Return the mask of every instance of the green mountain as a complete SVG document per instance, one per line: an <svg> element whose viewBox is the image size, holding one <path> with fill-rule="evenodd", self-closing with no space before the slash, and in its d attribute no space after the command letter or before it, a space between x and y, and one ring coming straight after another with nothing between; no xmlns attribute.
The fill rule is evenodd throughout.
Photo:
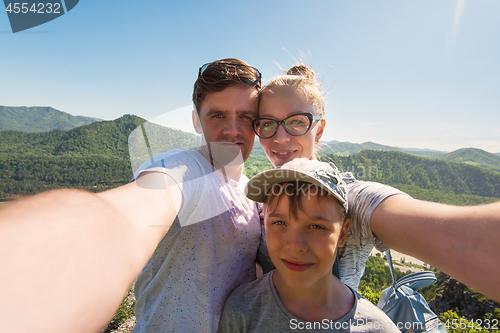
<svg viewBox="0 0 500 333"><path fill-rule="evenodd" d="M79 188L97 192L127 183L132 178L132 166L128 147L136 147L132 157L142 162L148 158L150 151L154 153L158 150L166 151L175 148L188 149L199 144L199 138L195 135L145 122L142 118L130 115L126 115L113 121L96 122L67 131L58 130L42 133L26 133L15 131L0 131L0 200L6 200L16 195L25 195L38 193L46 190L65 187L70 188ZM135 133L136 143L129 144L129 140L135 137L130 133Z"/></svg>
<svg viewBox="0 0 500 333"><path fill-rule="evenodd" d="M322 158L326 160L333 160L340 170L352 172L357 179L369 181L374 181L393 186L419 199L444 203L460 205L478 204L500 200L500 173L464 163L451 162L415 156L400 152L372 151L366 150L357 154L348 156L330 155Z"/></svg>
<svg viewBox="0 0 500 333"><path fill-rule="evenodd" d="M4 131L9 130L27 132L44 132L56 129L67 130L95 122L102 121L101 119L81 116L74 116L50 107L16 107L0 106L0 131Z"/></svg>
<svg viewBox="0 0 500 333"><path fill-rule="evenodd" d="M113 121L97 122L70 130L55 130L43 133L25 133L17 131L0 131L0 199L6 200L15 195L33 194L50 189L63 187L80 188L92 191L100 191L118 186L129 181L133 170L154 154L176 148L187 149L198 146L199 136L150 123L136 116L126 115ZM321 157L326 160L332 160L344 171L351 171L358 179L375 181L394 186L417 198L428 200L462 205L498 201L500 197L500 173L478 167L473 165L419 157L398 151L365 150L353 155L330 155ZM250 177L259 172L272 168L257 140L249 160L245 164L246 175ZM381 145L366 143L380 147Z"/></svg>
<svg viewBox="0 0 500 333"><path fill-rule="evenodd" d="M356 154L350 155L324 154L320 155L321 160L334 162L342 172L352 172L355 177L360 180L375 181L395 187L419 199L457 205L469 205L500 201L500 173L464 163L451 162L416 156L407 153L395 151L364 150ZM246 176L251 177L260 172L273 167L267 160L260 144L256 143L250 157L245 164ZM322 153L326 152L323 148Z"/></svg>
<svg viewBox="0 0 500 333"><path fill-rule="evenodd" d="M495 171L500 172L500 156L497 154L493 154L480 149L474 148L464 148L452 152L447 154L435 156L436 159L440 159L444 160L449 161L459 162L477 166Z"/></svg>
<svg viewBox="0 0 500 333"><path fill-rule="evenodd" d="M356 143L344 142L334 140L324 143L322 142L319 148L322 153L326 154L349 155L355 154L365 150L397 151L404 152L414 155L421 156L425 156L429 157L444 154L445 152L427 149L409 148L404 148L388 146L379 144L372 142L367 142L359 144Z"/></svg>
<svg viewBox="0 0 500 333"><path fill-rule="evenodd" d="M371 142L367 142L359 144L347 142L341 142L333 140L333 141L322 143L319 148L320 153L325 154L332 154L344 156L352 155L360 152L364 150L395 151L404 152L412 155L456 162L466 163L495 171L500 172L500 153L495 154L487 152L483 150L474 148L465 148L454 151L450 153L428 149L406 148L395 147L383 145Z"/></svg>

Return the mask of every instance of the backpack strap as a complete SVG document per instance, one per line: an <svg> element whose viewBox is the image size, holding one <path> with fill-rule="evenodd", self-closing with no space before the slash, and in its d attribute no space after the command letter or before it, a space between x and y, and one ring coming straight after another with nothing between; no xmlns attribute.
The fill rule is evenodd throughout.
<svg viewBox="0 0 500 333"><path fill-rule="evenodd" d="M389 266L392 277L392 288L395 288L396 280L395 276L394 271L390 249L387 249L385 252Z"/></svg>
<svg viewBox="0 0 500 333"><path fill-rule="evenodd" d="M397 282L395 277L391 254L389 249L385 251L389 265L393 281L392 286L395 290L406 284L410 284L409 287L415 291L428 286L438 281L434 273L430 271L419 272L407 275L403 277Z"/></svg>

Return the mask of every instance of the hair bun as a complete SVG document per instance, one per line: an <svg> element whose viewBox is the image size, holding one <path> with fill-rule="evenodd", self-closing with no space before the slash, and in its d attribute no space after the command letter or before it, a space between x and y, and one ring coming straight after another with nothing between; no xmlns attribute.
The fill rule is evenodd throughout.
<svg viewBox="0 0 500 333"><path fill-rule="evenodd" d="M300 65L296 65L290 68L286 73L288 75L293 75L302 76L309 79L314 79L315 75L314 71L308 68L310 67L307 66L302 64Z"/></svg>

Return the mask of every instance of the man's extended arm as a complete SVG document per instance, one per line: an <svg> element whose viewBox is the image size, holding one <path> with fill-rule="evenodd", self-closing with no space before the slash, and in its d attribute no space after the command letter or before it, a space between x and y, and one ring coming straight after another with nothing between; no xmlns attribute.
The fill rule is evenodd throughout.
<svg viewBox="0 0 500 333"><path fill-rule="evenodd" d="M394 195L384 200L376 209L371 218L371 229L378 239L394 250L413 256L439 269L496 301L500 301L500 286L498 282L500 271L500 202L481 206L465 207L450 206L422 201L413 199L404 195Z"/></svg>
<svg viewBox="0 0 500 333"><path fill-rule="evenodd" d="M159 173L148 173L135 182L96 195L78 190L56 190L37 195L8 205L0 211L0 293L2 300L0 304L0 322L4 332L98 332L110 319L118 307L125 293L149 259L158 244L174 220L181 202L180 188L167 176ZM164 189L150 189L168 181L170 186L160 186Z"/></svg>

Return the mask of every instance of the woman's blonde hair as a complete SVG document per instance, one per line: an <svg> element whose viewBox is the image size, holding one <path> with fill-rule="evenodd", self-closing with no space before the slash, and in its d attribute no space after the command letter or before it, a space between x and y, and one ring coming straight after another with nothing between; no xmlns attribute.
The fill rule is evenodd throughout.
<svg viewBox="0 0 500 333"><path fill-rule="evenodd" d="M315 109L315 115L322 117L324 116L325 101L324 98L324 92L321 86L321 83L316 80L314 71L304 64L292 66L286 73L286 75L281 75L273 77L267 85L262 89L261 93L264 93L265 91L274 87L286 86L295 88L303 94L306 99Z"/></svg>

